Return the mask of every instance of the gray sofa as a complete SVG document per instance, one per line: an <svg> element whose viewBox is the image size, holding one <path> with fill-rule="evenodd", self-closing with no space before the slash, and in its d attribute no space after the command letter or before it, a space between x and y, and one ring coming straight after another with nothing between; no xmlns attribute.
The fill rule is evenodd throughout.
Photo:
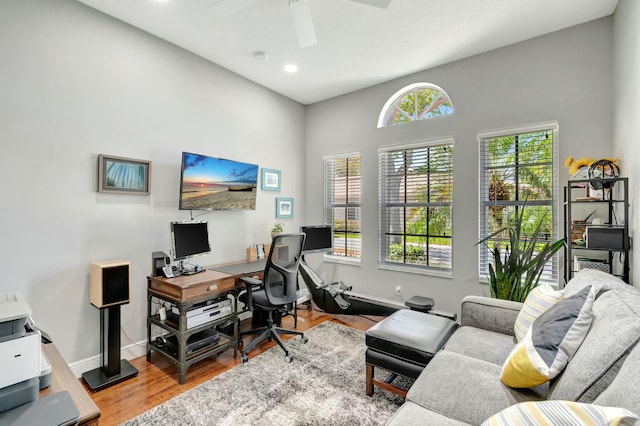
<svg viewBox="0 0 640 426"><path fill-rule="evenodd" d="M499 381L502 365L515 344L513 327L522 303L475 296L465 297L461 307L461 327L454 333L445 346L430 362L409 390L406 401L390 420L388 425L478 425L494 414L518 402L546 400L566 400L625 408L640 415L640 344L640 294L639 290L606 273L594 270L583 269L565 287L566 296L570 295L591 284L598 287L598 294L593 306L594 318L586 338L563 372L549 383L530 389L512 389Z"/></svg>

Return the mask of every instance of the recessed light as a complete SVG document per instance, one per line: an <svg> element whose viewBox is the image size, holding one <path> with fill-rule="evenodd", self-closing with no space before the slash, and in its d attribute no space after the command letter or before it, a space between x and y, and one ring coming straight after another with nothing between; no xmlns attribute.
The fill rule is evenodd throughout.
<svg viewBox="0 0 640 426"><path fill-rule="evenodd" d="M289 73L294 73L298 71L298 67L296 65L292 64L287 64L286 66L285 64L284 70Z"/></svg>

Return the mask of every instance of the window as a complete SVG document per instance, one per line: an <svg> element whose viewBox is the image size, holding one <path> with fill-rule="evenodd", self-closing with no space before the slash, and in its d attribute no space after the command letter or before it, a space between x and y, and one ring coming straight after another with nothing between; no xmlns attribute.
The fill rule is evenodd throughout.
<svg viewBox="0 0 640 426"><path fill-rule="evenodd" d="M325 223L333 225L333 255L359 260L361 255L361 154L348 154L324 159L324 178L325 186L324 190L325 198L324 204L325 212Z"/></svg>
<svg viewBox="0 0 640 426"><path fill-rule="evenodd" d="M452 269L452 218L453 196L453 140L449 140L399 147L392 147L379 150L379 237L379 266L421 272L436 272L450 274Z"/></svg>
<svg viewBox="0 0 640 426"><path fill-rule="evenodd" d="M524 208L524 222L529 225L529 235L539 221L543 221L543 232L547 240L554 241L558 240L558 219L557 215L558 183L556 172L558 165L558 125L554 122L529 127L479 134L480 150L480 239L509 226ZM508 250L506 243L507 233L501 233L479 247L479 273L482 280L489 280L488 264L494 260L490 249L499 244L501 250ZM558 255L545 266L540 282L558 282ZM523 226L523 233L527 235L527 226Z"/></svg>
<svg viewBox="0 0 640 426"><path fill-rule="evenodd" d="M443 89L435 85L427 83L415 83L401 89L392 96L386 103L383 108L379 117L378 128L441 116L453 114L454 110L452 103L450 99Z"/></svg>

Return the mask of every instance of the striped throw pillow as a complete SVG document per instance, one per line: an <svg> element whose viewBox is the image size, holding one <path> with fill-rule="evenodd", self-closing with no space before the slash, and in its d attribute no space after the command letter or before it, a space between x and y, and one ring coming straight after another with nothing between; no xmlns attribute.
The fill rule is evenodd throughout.
<svg viewBox="0 0 640 426"><path fill-rule="evenodd" d="M595 287L588 286L577 293L560 301L543 313L535 320L522 341L516 345L502 367L501 380L505 385L515 388L529 388L542 384L559 375L579 348L589 330L593 317L592 307L597 291Z"/></svg>
<svg viewBox="0 0 640 426"><path fill-rule="evenodd" d="M564 290L556 290L549 284L545 283L534 288L527 297L514 324L514 332L517 343L523 339L534 320L544 312L548 310L552 306L564 298Z"/></svg>
<svg viewBox="0 0 640 426"><path fill-rule="evenodd" d="M516 404L501 411L483 422L480 426L511 426L515 425L564 426L600 426L617 425L621 426L634 425L639 417L626 409L614 407L605 407L596 405L566 401L551 401L527 402Z"/></svg>

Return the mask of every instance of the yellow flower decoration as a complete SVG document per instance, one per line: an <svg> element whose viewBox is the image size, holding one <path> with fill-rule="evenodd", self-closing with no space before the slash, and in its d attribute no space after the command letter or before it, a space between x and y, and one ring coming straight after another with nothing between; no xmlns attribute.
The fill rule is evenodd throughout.
<svg viewBox="0 0 640 426"><path fill-rule="evenodd" d="M564 163L564 167L567 168L569 168L573 162L574 161L574 157L570 156L568 156Z"/></svg>
<svg viewBox="0 0 640 426"><path fill-rule="evenodd" d="M586 157L581 158L576 160L570 155L565 161L564 166L569 169L570 175L574 175L583 167L590 167L596 160L592 158Z"/></svg>
<svg viewBox="0 0 640 426"><path fill-rule="evenodd" d="M575 175L581 168L586 167L590 167L595 162L600 160L592 159L594 158L585 157L575 160L573 156L568 156L564 163L564 167L569 169L569 175ZM610 161L615 164L619 166L619 158L614 158L606 157L601 160Z"/></svg>

